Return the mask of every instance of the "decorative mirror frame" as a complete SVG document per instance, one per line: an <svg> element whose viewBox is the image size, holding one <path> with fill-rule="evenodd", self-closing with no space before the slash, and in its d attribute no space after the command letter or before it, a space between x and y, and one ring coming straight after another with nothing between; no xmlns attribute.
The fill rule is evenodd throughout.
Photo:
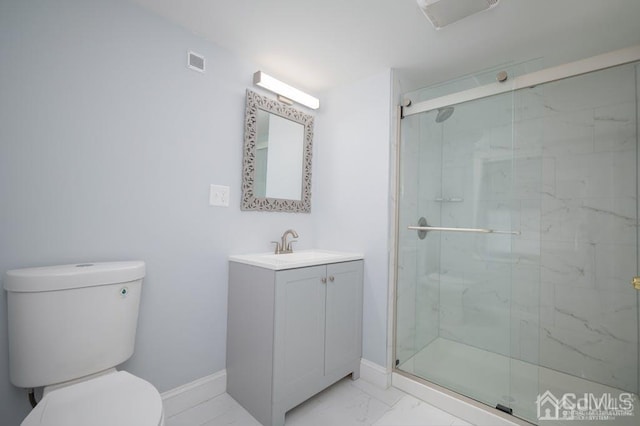
<svg viewBox="0 0 640 426"><path fill-rule="evenodd" d="M242 184L242 195L241 210L276 211L310 213L311 205L311 182L312 148L314 117L288 106L247 89L246 97L243 161ZM256 167L257 114L259 109L282 117L300 124L304 126L304 134L302 187L301 200L296 200L256 197L254 191Z"/></svg>

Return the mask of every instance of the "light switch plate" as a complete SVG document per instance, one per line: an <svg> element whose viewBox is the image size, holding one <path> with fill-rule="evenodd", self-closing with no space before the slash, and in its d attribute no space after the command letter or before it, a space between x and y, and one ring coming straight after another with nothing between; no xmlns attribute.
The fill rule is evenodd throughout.
<svg viewBox="0 0 640 426"><path fill-rule="evenodd" d="M210 184L210 191L209 204L212 206L216 206L229 207L229 197L230 189L228 186L216 185Z"/></svg>

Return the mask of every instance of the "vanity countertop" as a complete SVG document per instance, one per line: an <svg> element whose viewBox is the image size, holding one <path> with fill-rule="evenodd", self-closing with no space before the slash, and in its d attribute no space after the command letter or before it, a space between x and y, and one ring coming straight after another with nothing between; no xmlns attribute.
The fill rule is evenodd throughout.
<svg viewBox="0 0 640 426"><path fill-rule="evenodd" d="M341 252L313 249L311 250L302 250L291 253L284 254L264 253L241 255L232 255L228 257L230 261L247 264L273 270L281 270L312 266L319 265L344 262L364 259L364 255L360 253Z"/></svg>

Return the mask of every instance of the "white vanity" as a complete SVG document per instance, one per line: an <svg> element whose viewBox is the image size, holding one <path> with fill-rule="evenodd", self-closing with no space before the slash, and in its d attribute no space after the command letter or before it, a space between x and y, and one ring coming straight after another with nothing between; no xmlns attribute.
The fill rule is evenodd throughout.
<svg viewBox="0 0 640 426"><path fill-rule="evenodd" d="M227 340L227 392L265 426L284 426L285 412L349 374L355 379L359 377L362 343L363 255L314 250L283 254L263 254L231 256L229 267L228 333Z"/></svg>

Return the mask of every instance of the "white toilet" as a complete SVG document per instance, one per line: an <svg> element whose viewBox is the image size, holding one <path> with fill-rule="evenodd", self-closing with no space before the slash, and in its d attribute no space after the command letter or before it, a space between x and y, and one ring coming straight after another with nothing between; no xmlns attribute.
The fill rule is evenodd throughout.
<svg viewBox="0 0 640 426"><path fill-rule="evenodd" d="M115 367L131 357L134 347L142 280L145 274L145 262L131 261L57 266L12 270L6 273L4 288L8 293L8 315L10 375L12 384L24 388L45 387L43 397L22 423L22 426L162 426L164 422L162 401L159 392L149 383L124 371L116 371Z"/></svg>

